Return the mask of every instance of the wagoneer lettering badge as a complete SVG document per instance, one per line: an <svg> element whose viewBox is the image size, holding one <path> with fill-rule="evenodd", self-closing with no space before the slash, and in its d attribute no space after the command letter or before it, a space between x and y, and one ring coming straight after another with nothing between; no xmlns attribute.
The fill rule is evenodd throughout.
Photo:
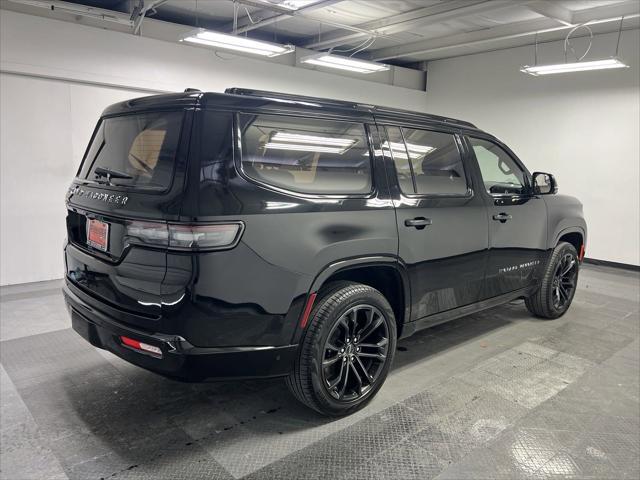
<svg viewBox="0 0 640 480"><path fill-rule="evenodd" d="M84 197L105 202L106 203L113 203L119 205L126 205L128 200L128 196L116 194L109 194L105 193L95 192L88 190L83 189L78 186L76 186L69 189L69 197L74 195L78 197Z"/></svg>

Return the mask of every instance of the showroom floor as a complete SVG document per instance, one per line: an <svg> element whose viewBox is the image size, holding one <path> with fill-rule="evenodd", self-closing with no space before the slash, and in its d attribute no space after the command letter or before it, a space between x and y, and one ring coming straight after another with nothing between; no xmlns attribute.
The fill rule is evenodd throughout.
<svg viewBox="0 0 640 480"><path fill-rule="evenodd" d="M437 479L486 478L639 478L640 274L589 265L581 271L580 288L570 312L556 322L530 318L521 301L432 328L400 342L393 370L378 397L364 411L340 420L325 419L297 404L280 380L192 384L175 383L127 364L110 354L94 349L71 330L57 281L1 289L1 476L6 479L177 478L350 478Z"/></svg>

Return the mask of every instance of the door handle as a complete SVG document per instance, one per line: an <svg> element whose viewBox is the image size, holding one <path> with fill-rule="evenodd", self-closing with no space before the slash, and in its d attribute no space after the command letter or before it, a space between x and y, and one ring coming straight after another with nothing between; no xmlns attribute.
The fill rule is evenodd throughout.
<svg viewBox="0 0 640 480"><path fill-rule="evenodd" d="M499 221L502 223L504 223L509 220L513 218L512 215L505 213L500 213L492 216L493 220L498 221Z"/></svg>
<svg viewBox="0 0 640 480"><path fill-rule="evenodd" d="M410 219L406 219L404 223L406 227L413 227L419 230L423 229L427 226L431 225L432 223L431 219L426 218L422 217L416 217L418 218Z"/></svg>

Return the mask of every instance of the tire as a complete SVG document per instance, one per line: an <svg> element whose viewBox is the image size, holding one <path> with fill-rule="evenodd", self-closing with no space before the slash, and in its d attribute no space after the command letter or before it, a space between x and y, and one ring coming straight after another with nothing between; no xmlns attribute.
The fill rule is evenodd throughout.
<svg viewBox="0 0 640 480"><path fill-rule="evenodd" d="M336 282L321 290L310 316L292 372L287 379L287 385L295 397L302 403L326 416L344 416L363 408L375 395L384 383L394 356L396 345L396 323L393 311L385 297L377 290L369 286L350 282ZM340 383L332 387L337 377ZM371 375L366 377L365 370Z"/></svg>
<svg viewBox="0 0 640 480"><path fill-rule="evenodd" d="M576 291L580 264L574 246L566 242L560 242L553 251L547 265L539 288L535 294L525 299L526 306L531 313L541 318L552 319L558 318L565 314L572 302ZM563 271L568 268L568 275L559 278L558 273Z"/></svg>

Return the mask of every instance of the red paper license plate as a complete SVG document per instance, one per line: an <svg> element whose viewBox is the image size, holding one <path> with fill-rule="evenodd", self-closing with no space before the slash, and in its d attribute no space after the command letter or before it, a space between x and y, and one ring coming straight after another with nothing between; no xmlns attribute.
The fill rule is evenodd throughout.
<svg viewBox="0 0 640 480"><path fill-rule="evenodd" d="M103 251L107 251L108 247L109 228L109 224L95 219L88 219L87 232L87 244L92 247Z"/></svg>

